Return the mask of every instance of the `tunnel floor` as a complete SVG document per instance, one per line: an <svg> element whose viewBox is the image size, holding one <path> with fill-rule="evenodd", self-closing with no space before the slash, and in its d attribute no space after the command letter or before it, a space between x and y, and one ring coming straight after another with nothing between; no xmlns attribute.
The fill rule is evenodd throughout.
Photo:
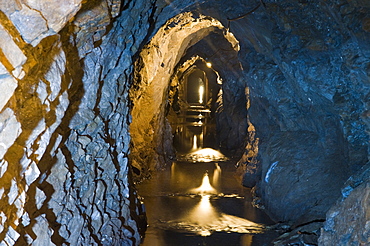
<svg viewBox="0 0 370 246"><path fill-rule="evenodd" d="M195 134L194 141L190 137L193 147L189 149L184 148L178 152L178 158L171 166L154 174L152 178L144 181L137 186L140 196L144 198L149 225L141 245L146 246L198 245L223 246L228 245L232 246L236 245L251 246L272 245L271 241L277 236L275 231L266 230L266 226L274 224L265 213L251 205L252 198L250 189L243 187L235 175L234 162L230 161L219 152L211 148L203 148L198 139L199 135Z"/></svg>

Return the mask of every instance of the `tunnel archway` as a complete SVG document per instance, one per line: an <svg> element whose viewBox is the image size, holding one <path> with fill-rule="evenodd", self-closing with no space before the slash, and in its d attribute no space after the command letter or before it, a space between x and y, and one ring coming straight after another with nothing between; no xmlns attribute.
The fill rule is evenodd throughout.
<svg viewBox="0 0 370 246"><path fill-rule="evenodd" d="M216 139L216 132L215 127L217 120L218 114L217 110L218 98L220 94L222 85L222 80L218 73L212 68L212 64L201 57L197 55L190 58L176 68L174 73L171 79L169 91L169 105L165 113L168 120L171 126L173 137L174 135L173 143L176 150L177 154L195 150L199 148L218 148L218 142Z"/></svg>
<svg viewBox="0 0 370 246"><path fill-rule="evenodd" d="M202 15L195 15L189 11L178 15L167 21L165 25L161 27L148 44L141 51L135 64L135 68L133 80L133 84L131 88L130 98L132 102L132 108L131 112L132 120L130 128L132 148L131 149L131 163L135 173L140 176L145 175L152 170L164 164L172 158L173 154L172 143L172 138L169 124L165 117L165 110L168 103L168 97L170 82L176 67L185 56L187 50L211 34L217 32L224 39L228 42L233 52L239 52L239 43L234 36L217 20L211 17Z"/></svg>
<svg viewBox="0 0 370 246"><path fill-rule="evenodd" d="M207 79L205 76L205 72L197 68L194 69L194 70L190 72L186 78L186 100L189 104L198 105L204 105L205 101L207 101L206 95L207 89Z"/></svg>

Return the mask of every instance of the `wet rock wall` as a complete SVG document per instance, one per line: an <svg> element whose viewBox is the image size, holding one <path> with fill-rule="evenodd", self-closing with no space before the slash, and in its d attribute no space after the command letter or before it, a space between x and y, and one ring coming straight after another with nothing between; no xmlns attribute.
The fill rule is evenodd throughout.
<svg viewBox="0 0 370 246"><path fill-rule="evenodd" d="M237 80L227 83L228 77L234 78L228 66L217 67L217 72L225 75L225 83L229 98L238 91L239 87L232 84L244 83L245 90L248 128L246 152L239 164L248 172L244 179L245 184L251 187L256 186L257 203L266 209L276 221L286 221L296 225L315 220L324 220L326 212L341 195L341 189L348 178L362 168L369 160L369 124L368 120L369 102L369 78L368 74L369 48L366 41L369 37L368 19L369 7L367 1L333 1L322 3L303 1L246 1L235 1L226 8L222 2L203 2L195 4L187 1L173 1L158 14L156 28L163 24L168 18L185 11L190 11L212 17L218 20L234 34L240 45L238 60L242 65L242 70L237 72ZM228 120L239 121L235 111ZM214 63L222 62L220 57Z"/></svg>
<svg viewBox="0 0 370 246"><path fill-rule="evenodd" d="M261 5L254 13L242 19L231 22L231 29L241 41L241 60L245 69L246 79L249 89L250 107L248 111L248 118L255 128L256 136L259 140L258 151L258 164L250 163L249 179L255 179L255 174L259 176L256 191L262 204L277 221L293 221L298 224L312 220L325 218L325 213L341 194L340 190L347 178L367 163L369 150L368 119L369 82L368 71L369 48L365 41L369 38L369 34L362 23L366 22L368 7L365 3L343 2L317 3L284 1L278 4L264 0L265 5ZM249 163L248 158L244 158L244 163Z"/></svg>
<svg viewBox="0 0 370 246"><path fill-rule="evenodd" d="M328 211L326 221L321 231L319 242L320 245L368 245L370 242L370 216L369 212L370 198L369 199L370 191L369 182L364 182L351 192L349 196L344 198L339 201Z"/></svg>
<svg viewBox="0 0 370 246"><path fill-rule="evenodd" d="M238 82L242 81L246 90L247 123L249 122L245 155L239 163L247 173L243 182L251 187L256 186L257 203L266 209L276 221L289 221L296 225L314 220L324 220L326 211L341 195L341 189L347 179L362 168L368 162L369 154L369 48L368 44L369 34L368 21L369 7L367 1L332 1L320 3L305 1L235 1L226 8L222 2L204 2L195 4L185 1L173 1L170 7L165 8L159 15L174 15L179 12L189 10L216 18L234 34L240 45L238 59L242 66L242 71L237 72ZM232 74L227 65L216 68L220 74ZM237 91L238 87L226 82L231 98ZM158 25L164 22L158 17ZM238 121L237 117L228 120Z"/></svg>
<svg viewBox="0 0 370 246"><path fill-rule="evenodd" d="M150 2L124 1L90 1L81 5L79 1L59 1L56 7L39 2L15 1L0 5L1 55L1 77L0 149L1 153L0 170L0 196L0 242L5 245L138 245L140 241L138 221L140 206L130 180L128 158L130 138L128 132L129 115L128 88L129 79L132 69L132 58L144 39L148 25L148 11L151 7ZM141 14L142 18L140 22L135 21Z"/></svg>

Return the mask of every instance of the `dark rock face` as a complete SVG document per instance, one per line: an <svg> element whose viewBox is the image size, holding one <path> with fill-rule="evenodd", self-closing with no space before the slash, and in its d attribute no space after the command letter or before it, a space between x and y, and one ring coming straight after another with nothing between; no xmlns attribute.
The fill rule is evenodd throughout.
<svg viewBox="0 0 370 246"><path fill-rule="evenodd" d="M367 62L369 57L368 48L364 43L370 35L358 26L351 24L361 22L365 16L361 13L367 6L354 4L353 2L338 4L334 2L330 4L296 3L286 1L280 4L266 3L266 9L261 8L253 15L231 24L231 29L239 40L248 41L241 44L241 54L243 67L248 68L246 78L250 91L250 105L248 116L256 131L256 136L259 140L258 155L259 164L252 173L261 174L261 179L257 186L257 194L271 215L278 221L292 221L299 223L314 219L325 218L325 213L339 196L341 187L347 178L367 162L369 137L365 129L369 128L366 118L369 84ZM352 8L348 14L343 12L345 8Z"/></svg>
<svg viewBox="0 0 370 246"><path fill-rule="evenodd" d="M328 211L327 215L327 219L321 231L321 235L319 239L319 245L368 245L370 242L370 216L369 212L370 200L370 186L368 182L359 186L343 201L339 202Z"/></svg>
<svg viewBox="0 0 370 246"><path fill-rule="evenodd" d="M317 148L323 147L328 139L320 139L320 136L311 132L299 131L301 132L284 132L277 134L270 138L269 145L265 152L267 156L263 160L269 159L271 163L259 184L260 189L259 191L265 207L276 220L281 221L293 221L297 224L301 224L313 220L323 218L323 214L340 195L340 188L338 188L338 183L343 183L347 175L345 166L341 165L344 161L343 153L341 148L334 148L329 151L317 151ZM336 140L342 140L339 135Z"/></svg>

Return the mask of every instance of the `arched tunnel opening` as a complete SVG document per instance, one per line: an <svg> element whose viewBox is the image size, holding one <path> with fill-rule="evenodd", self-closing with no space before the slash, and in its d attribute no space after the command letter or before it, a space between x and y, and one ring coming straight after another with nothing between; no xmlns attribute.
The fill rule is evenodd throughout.
<svg viewBox="0 0 370 246"><path fill-rule="evenodd" d="M242 187L241 179L235 176L235 164L243 152L247 138L247 97L244 83L240 81L243 69L238 59L239 43L232 34L217 20L211 17L201 15L197 16L190 12L177 16L167 21L153 37L140 53L136 66L133 86L131 90L132 108L132 121L130 128L132 139L131 160L134 173L141 182L138 186L138 194L143 197L149 224L149 228L144 237L143 245L170 245L185 239L187 245L194 245L206 240L208 244L218 244L221 236L230 244L251 243L253 237L270 239L276 234L261 237L255 236L264 231L265 223L273 223L268 216L251 205L244 205L245 200L252 200L251 191ZM230 212L233 208L230 203L239 204L239 211ZM176 239L163 235L171 232ZM149 123L149 129L142 124ZM243 215L247 210L249 215ZM233 236L229 238L230 232Z"/></svg>
<svg viewBox="0 0 370 246"><path fill-rule="evenodd" d="M150 172L171 163L174 157L173 136L176 130L183 129L186 136L186 129L195 129L200 126L210 127L209 135L214 137L213 144L215 148L234 152L243 147L246 131L240 129L246 129L246 97L243 84L239 84L238 79L242 70L237 57L239 45L233 34L227 31L219 21L210 17L204 16L195 17L191 12L181 14L168 21L142 50L136 63L133 86L131 90L132 110L132 121L130 128L132 139L131 160L133 168L138 176L146 176ZM190 139L192 145L194 137L199 137L194 132ZM213 61L205 61L209 59Z"/></svg>
<svg viewBox="0 0 370 246"><path fill-rule="evenodd" d="M171 95L168 112L166 114L172 129L174 149L178 152L184 152L201 148L210 147L217 148L215 132L215 119L216 107L217 95L220 89L217 83L217 75L214 71L207 67L204 61L197 60L182 73L178 74L175 82L170 91Z"/></svg>

